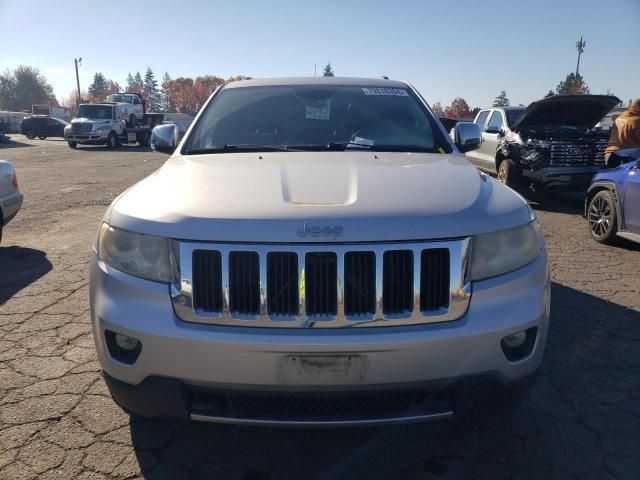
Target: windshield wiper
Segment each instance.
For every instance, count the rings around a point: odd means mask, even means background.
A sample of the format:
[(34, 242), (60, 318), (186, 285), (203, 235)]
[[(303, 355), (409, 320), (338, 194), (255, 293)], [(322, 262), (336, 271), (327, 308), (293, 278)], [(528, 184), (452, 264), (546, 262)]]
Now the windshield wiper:
[(290, 148), (286, 147), (282, 147), (247, 144), (227, 144), (221, 147), (216, 147), (186, 150), (185, 154), (189, 155), (222, 153), (239, 152), (259, 152), (261, 151), (266, 152), (277, 151), (281, 152), (294, 151)]

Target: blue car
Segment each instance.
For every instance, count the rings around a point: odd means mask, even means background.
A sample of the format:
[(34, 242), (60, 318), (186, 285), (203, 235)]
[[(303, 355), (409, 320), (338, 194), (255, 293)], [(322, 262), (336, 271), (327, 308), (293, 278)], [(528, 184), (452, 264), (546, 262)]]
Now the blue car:
[(640, 243), (640, 149), (620, 150), (615, 156), (622, 161), (617, 167), (602, 170), (594, 176), (588, 191), (585, 203), (585, 215), (588, 221), (592, 238), (601, 243), (612, 244), (620, 237)]

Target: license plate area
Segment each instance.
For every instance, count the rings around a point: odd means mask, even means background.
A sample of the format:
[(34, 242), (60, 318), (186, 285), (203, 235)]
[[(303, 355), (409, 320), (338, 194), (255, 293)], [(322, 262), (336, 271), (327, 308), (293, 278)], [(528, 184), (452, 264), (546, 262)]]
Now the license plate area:
[(350, 385), (364, 383), (367, 369), (367, 360), (365, 355), (305, 355), (299, 355), (294, 354), (284, 356), (280, 363), (280, 381), (286, 385)]

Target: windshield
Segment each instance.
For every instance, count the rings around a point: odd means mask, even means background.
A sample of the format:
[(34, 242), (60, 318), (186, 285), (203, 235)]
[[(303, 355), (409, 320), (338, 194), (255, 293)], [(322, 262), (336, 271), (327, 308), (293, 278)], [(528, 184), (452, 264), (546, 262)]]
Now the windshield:
[(109, 95), (106, 99), (107, 102), (124, 103), (132, 103), (131, 95), (113, 94)]
[(222, 151), (286, 149), (304, 150), (343, 149), (351, 148), (387, 151), (451, 152), (451, 145), (440, 131), (435, 121), (411, 90), (404, 88), (386, 88), (354, 86), (293, 85), (246, 87), (224, 89), (216, 95), (196, 125), (183, 152), (189, 154)]
[(112, 119), (112, 112), (113, 108), (112, 106), (98, 105), (80, 105), (79, 108), (78, 114), (77, 116), (82, 118), (101, 119)]
[(525, 109), (525, 107), (521, 107), (523, 108), (515, 108), (505, 109), (505, 111), (507, 118), (507, 122), (510, 127), (514, 124), (515, 120), (520, 116)]

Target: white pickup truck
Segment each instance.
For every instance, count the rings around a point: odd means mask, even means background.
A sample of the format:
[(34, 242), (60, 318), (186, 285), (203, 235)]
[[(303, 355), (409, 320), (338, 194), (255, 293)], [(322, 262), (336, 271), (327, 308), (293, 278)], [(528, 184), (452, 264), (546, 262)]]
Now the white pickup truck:
[(141, 96), (137, 93), (121, 93), (119, 94), (111, 94), (105, 98), (105, 103), (116, 103), (120, 108), (121, 118), (126, 122), (128, 127), (134, 127), (143, 120), (145, 113), (145, 103)]

